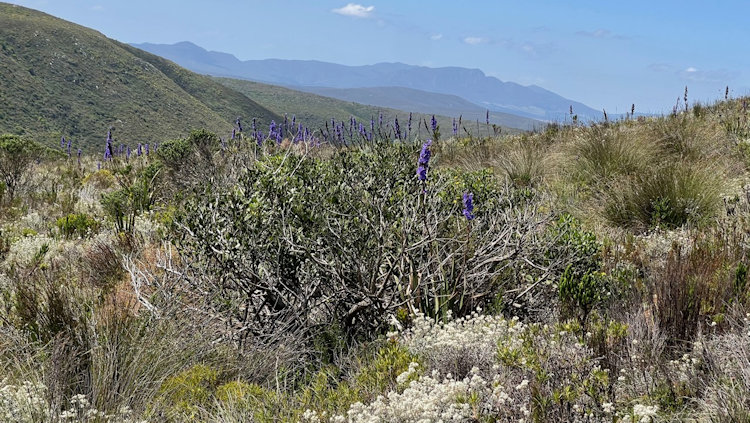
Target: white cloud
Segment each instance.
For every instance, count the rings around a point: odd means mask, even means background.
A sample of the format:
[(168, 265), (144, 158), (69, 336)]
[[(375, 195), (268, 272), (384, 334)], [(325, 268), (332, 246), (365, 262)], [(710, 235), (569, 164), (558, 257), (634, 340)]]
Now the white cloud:
[(739, 72), (726, 69), (722, 69), (700, 70), (691, 66), (678, 73), (684, 79), (695, 82), (710, 83), (718, 83), (725, 84), (735, 79), (739, 76)]
[(335, 13), (346, 16), (350, 16), (360, 18), (367, 18), (371, 15), (375, 8), (374, 6), (368, 6), (366, 7), (362, 5), (353, 3), (348, 3), (347, 5), (336, 9), (332, 9), (332, 12)]
[(463, 40), (464, 43), (471, 45), (476, 45), (485, 42), (485, 39), (478, 37), (468, 36), (470, 37), (465, 37)]
[(431, 35), (430, 38), (431, 40), (435, 41), (439, 40), (443, 38), (443, 34), (434, 34), (436, 35)]
[(600, 28), (593, 31), (580, 31), (576, 32), (576, 35), (585, 36), (585, 37), (601, 39), (611, 39), (626, 40), (630, 38), (623, 35), (613, 33), (611, 30)]

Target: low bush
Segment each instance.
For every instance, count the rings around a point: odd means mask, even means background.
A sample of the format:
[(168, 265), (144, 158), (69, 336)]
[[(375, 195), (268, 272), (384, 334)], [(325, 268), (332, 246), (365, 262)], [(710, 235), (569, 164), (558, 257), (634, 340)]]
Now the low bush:
[(60, 234), (65, 237), (70, 238), (75, 236), (84, 237), (97, 232), (99, 228), (99, 222), (92, 217), (84, 213), (78, 213), (74, 214), (69, 214), (57, 220), (57, 227)]

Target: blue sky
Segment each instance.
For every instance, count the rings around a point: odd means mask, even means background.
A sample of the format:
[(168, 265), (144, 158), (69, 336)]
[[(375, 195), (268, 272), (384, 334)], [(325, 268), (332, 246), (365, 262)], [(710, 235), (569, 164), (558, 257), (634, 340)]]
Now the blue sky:
[(691, 100), (711, 101), (723, 97), (725, 85), (734, 96), (750, 94), (750, 24), (750, 1), (726, 0), (713, 2), (688, 0), (616, 1), (461, 1), (374, 0), (362, 2), (319, 0), (210, 0), (13, 0), (9, 2), (34, 8), (100, 31), (111, 38), (126, 42), (171, 43), (188, 40), (208, 49), (231, 53), (242, 59), (282, 58), (287, 59), (312, 59), (352, 65), (397, 62), (435, 67), (454, 66), (477, 68), (502, 80), (537, 85), (598, 109), (606, 108), (609, 113), (628, 112), (632, 102), (640, 112), (668, 112), (687, 85)]

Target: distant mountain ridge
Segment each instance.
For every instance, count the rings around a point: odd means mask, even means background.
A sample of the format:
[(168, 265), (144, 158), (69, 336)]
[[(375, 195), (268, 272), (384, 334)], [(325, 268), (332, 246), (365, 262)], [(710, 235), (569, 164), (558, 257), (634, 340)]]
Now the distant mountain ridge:
[(433, 68), (396, 63), (383, 63), (361, 66), (349, 66), (317, 61), (271, 59), (242, 61), (227, 53), (208, 51), (190, 42), (171, 44), (133, 44), (139, 48), (164, 57), (196, 72), (218, 76), (247, 79), (295, 88), (305, 87), (350, 88), (401, 87), (443, 94), (458, 96), (478, 106), (492, 111), (513, 114), (529, 118), (554, 121), (564, 119), (572, 106), (574, 113), (583, 119), (598, 119), (601, 112), (537, 86), (525, 86), (511, 82), (504, 82), (494, 77), (485, 75), (481, 70), (456, 67)]

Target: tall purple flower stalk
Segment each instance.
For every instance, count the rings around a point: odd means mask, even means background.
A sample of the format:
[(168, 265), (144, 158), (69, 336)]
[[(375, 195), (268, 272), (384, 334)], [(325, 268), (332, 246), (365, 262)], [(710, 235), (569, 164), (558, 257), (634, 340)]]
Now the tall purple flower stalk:
[(427, 171), (429, 166), (429, 162), (431, 157), (431, 153), (430, 149), (432, 142), (431, 140), (427, 140), (423, 143), (418, 162), (417, 176), (420, 181), (425, 181), (427, 177)]
[(113, 158), (112, 157), (112, 142), (111, 131), (108, 131), (105, 148), (104, 157), (105, 160)]
[(486, 113), (486, 123), (488, 126), (490, 122), (489, 121), (489, 110), (487, 110)]
[(398, 140), (401, 140), (401, 133), (399, 123), (397, 118), (396, 116), (394, 123), (394, 128), (395, 134)]
[(468, 221), (474, 220), (475, 216), (473, 213), (474, 208), (473, 199), (473, 193), (469, 192), (465, 192), (463, 195), (463, 214)]
[(65, 148), (66, 144), (66, 140), (64, 136), (62, 136), (61, 139), (61, 148)]
[(237, 128), (240, 133), (244, 130), (243, 129), (241, 123), (240, 117), (237, 117), (236, 122)]
[(434, 133), (437, 129), (437, 121), (434, 114), (433, 116), (432, 114), (431, 123), (431, 128), (433, 132)]
[(70, 159), (71, 156), (72, 140), (71, 142), (70, 138), (67, 142), (67, 154)]
[(457, 136), (458, 132), (458, 127), (455, 117), (453, 120), (453, 135), (456, 136)]

